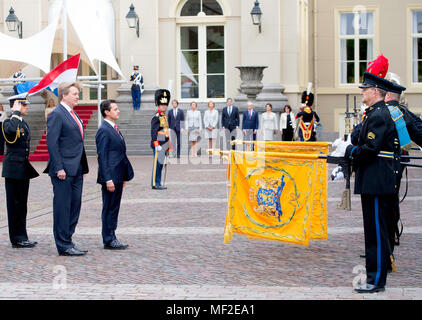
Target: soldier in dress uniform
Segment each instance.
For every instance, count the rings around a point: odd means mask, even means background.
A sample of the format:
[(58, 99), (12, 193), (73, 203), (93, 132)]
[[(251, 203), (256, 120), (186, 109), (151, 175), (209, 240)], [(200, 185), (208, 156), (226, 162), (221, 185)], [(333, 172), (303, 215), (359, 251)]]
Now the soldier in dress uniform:
[(138, 110), (140, 109), (142, 92), (144, 91), (144, 86), (143, 77), (139, 72), (139, 66), (135, 65), (133, 69), (134, 70), (131, 75), (130, 80), (131, 81), (133, 81), (131, 88), (132, 99), (133, 105), (134, 110)]
[(154, 157), (152, 175), (151, 183), (152, 189), (162, 190), (168, 188), (161, 184), (162, 171), (166, 156), (170, 147), (169, 136), (169, 127), (166, 115), (166, 110), (170, 100), (170, 92), (165, 89), (160, 89), (155, 91), (155, 103), (158, 109), (151, 121), (151, 147), (153, 150)]
[(303, 105), (303, 110), (296, 115), (296, 119), (300, 119), (298, 124), (299, 128), (299, 135), (300, 141), (316, 141), (316, 136), (315, 125), (320, 121), (319, 117), (316, 112), (312, 110), (312, 106), (314, 99), (314, 94), (309, 92), (303, 91), (301, 101)]
[[(404, 135), (408, 134), (409, 138), (407, 142), (411, 140), (420, 146), (422, 146), (422, 120), (417, 116), (407, 109), (407, 107), (400, 102), (402, 93), (407, 89), (400, 85), (400, 81), (397, 75), (388, 72), (386, 79), (389, 79), (388, 90), (385, 100), (387, 107), (392, 108), (398, 108), (403, 116), (406, 132), (403, 132)], [(399, 196), (399, 192), (397, 192), (396, 197), (393, 220), (390, 229), (390, 241), (391, 251), (393, 252), (395, 245), (399, 245), (400, 233), (398, 225), (400, 218), (400, 210), (399, 206), (400, 202)], [(408, 151), (404, 149), (401, 150), (401, 155), (409, 155)], [(399, 130), (404, 130), (403, 124), (401, 126)], [(400, 190), (400, 179), (397, 184)], [(404, 166), (401, 167), (401, 173), (404, 169)], [(397, 116), (401, 116), (399, 112)], [(396, 120), (400, 122), (400, 119)], [(407, 160), (401, 160), (404, 162)]]
[[(392, 220), (396, 194), (398, 190), (398, 182), (401, 177), (400, 162), (400, 143), (397, 131), (389, 110), (384, 101), (388, 88), (388, 81), (384, 79), (386, 73), (376, 71), (370, 66), (364, 74), (364, 81), (361, 87), (362, 102), (369, 106), (366, 110), (366, 118), (362, 124), (357, 141), (357, 145), (349, 144), (345, 149), (345, 158), (351, 160), (355, 173), (355, 194), (361, 194), (365, 242), (365, 253), (367, 278), (366, 283), (354, 289), (359, 293), (368, 293), (384, 291), (385, 287), (388, 269), (392, 266), (394, 272), (394, 262), (391, 250), (389, 232), (389, 226)], [(378, 66), (377, 70), (388, 69), (388, 59), (387, 66)], [(385, 64), (384, 56), (380, 63)]]
[(29, 127), (23, 118), (28, 112), (28, 106), (29, 102), (25, 99), (19, 100), (11, 98), (10, 103), (12, 114), (10, 118), (5, 120), (2, 125), (2, 133), (6, 142), (6, 154), (3, 161), (2, 177), (5, 177), (5, 188), (6, 192), (9, 235), (13, 248), (30, 248), (35, 246), (37, 242), (29, 241), (26, 228), (27, 206), (30, 179), (40, 176), (29, 162), (30, 142), (30, 131)]

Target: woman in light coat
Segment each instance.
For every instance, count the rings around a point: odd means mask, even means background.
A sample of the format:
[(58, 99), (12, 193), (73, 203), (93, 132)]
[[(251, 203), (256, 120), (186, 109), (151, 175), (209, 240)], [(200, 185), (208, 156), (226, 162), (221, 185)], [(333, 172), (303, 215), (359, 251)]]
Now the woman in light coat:
[(263, 133), (263, 140), (266, 141), (273, 141), (274, 139), (274, 134), (277, 133), (278, 128), (277, 127), (277, 118), (276, 114), (272, 111), (272, 106), (269, 102), (266, 105), (266, 110), (267, 111), (262, 114), (260, 123), (261, 125), (261, 129)]
[(296, 123), (295, 116), (291, 109), (290, 105), (285, 105), (284, 110), (280, 117), (280, 132), (282, 135), (282, 141), (293, 141), (294, 136), (294, 132), (296, 128)]
[(197, 103), (192, 101), (190, 105), (192, 109), (187, 111), (187, 115), (185, 123), (185, 128), (187, 131), (190, 143), (191, 155), (193, 157), (197, 157), (197, 144), (200, 138), (202, 127), (202, 123), (201, 114), (199, 110), (197, 110)]
[(208, 102), (208, 107), (209, 109), (205, 111), (204, 116), (204, 118), (205, 138), (208, 139), (208, 149), (215, 148), (218, 130), (216, 129), (218, 121), (218, 112), (215, 108), (215, 104), (212, 100)]

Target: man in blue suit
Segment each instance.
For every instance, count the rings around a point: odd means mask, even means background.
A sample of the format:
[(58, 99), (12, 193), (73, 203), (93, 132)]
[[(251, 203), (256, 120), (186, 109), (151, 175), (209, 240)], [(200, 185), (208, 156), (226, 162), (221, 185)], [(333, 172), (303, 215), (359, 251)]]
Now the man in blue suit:
[(124, 139), (115, 122), (119, 119), (120, 113), (118, 106), (115, 100), (104, 100), (99, 107), (104, 120), (97, 132), (96, 137), (96, 143), (98, 158), (98, 174), (97, 183), (102, 184), (102, 197), (103, 201), (102, 218), (102, 233), (104, 249), (117, 250), (125, 249), (129, 246), (118, 241), (115, 234), (115, 230), (117, 229), (118, 217), (123, 189), (127, 181), (130, 181), (134, 176), (133, 168), (126, 154), (126, 147)]
[(83, 142), (84, 130), (82, 122), (72, 109), (78, 104), (80, 87), (78, 83), (74, 83), (60, 83), (58, 90), (58, 95), (61, 102), (50, 114), (47, 120), (47, 144), (49, 155), (49, 159), (47, 167), (44, 172), (49, 174), (53, 187), (54, 198), (53, 199), (53, 209), (54, 237), (59, 255), (70, 256), (78, 256), (86, 254), (87, 250), (78, 249), (72, 241), (72, 236), (78, 223), (81, 207), (81, 202), (83, 183), (83, 174), (88, 173), (88, 165)]
[[(236, 132), (239, 126), (240, 120), (238, 108), (235, 106), (233, 106), (233, 101), (230, 97), (226, 100), (227, 106), (223, 108), (221, 122), (221, 127), (226, 137), (227, 142), (230, 143), (229, 140), (229, 136), (231, 141), (235, 140)], [(232, 147), (233, 151), (235, 149), (235, 145), (233, 145)]]
[(178, 107), (179, 103), (175, 98), (172, 102), (173, 109), (168, 111), (167, 117), (168, 121), (169, 129), (173, 130), (171, 131), (172, 137), (174, 136), (173, 131), (176, 135), (177, 145), (177, 158), (180, 158), (181, 140), (180, 135), (181, 131), (181, 127), (180, 125), (181, 121), (185, 121), (184, 114), (183, 110), (182, 110)]
[[(247, 110), (243, 113), (242, 128), (244, 136), (244, 140), (247, 141), (251, 141), (251, 140), (255, 141), (258, 128), (259, 128), (259, 118), (258, 114), (253, 108), (253, 104), (250, 102), (248, 102), (248, 110)], [(252, 151), (253, 149), (253, 144), (252, 146)]]

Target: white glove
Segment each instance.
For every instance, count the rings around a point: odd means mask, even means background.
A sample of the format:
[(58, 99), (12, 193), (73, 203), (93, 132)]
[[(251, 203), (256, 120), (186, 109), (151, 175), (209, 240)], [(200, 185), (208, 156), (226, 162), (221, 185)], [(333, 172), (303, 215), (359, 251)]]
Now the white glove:
[(342, 139), (337, 139), (333, 142), (332, 147), (335, 148), (335, 152), (334, 150), (330, 155), (332, 156), (339, 157), (344, 157), (346, 149), (350, 144), (351, 146), (351, 135), (349, 135), (347, 139), (347, 141), (345, 141)]
[(342, 168), (343, 167), (339, 166), (337, 167), (332, 171), (331, 178), (333, 181), (340, 180), (344, 178), (344, 174), (343, 173)]
[(162, 149), (163, 148), (159, 145), (155, 147), (155, 151), (158, 152), (160, 152)]

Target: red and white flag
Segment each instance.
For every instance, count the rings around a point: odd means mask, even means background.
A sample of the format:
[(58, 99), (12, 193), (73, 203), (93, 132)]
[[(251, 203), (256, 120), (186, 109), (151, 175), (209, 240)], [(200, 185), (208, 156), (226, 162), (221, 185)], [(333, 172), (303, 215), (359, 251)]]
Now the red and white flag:
[(8, 98), (9, 100), (14, 99), (18, 99), (27, 97), (34, 95), (39, 92), (49, 87), (53, 91), (58, 87), (60, 83), (65, 82), (75, 82), (77, 78), (77, 74), (80, 60), (80, 54), (78, 54), (66, 60), (60, 64), (44, 76), (42, 80), (35, 86), (28, 91)]

